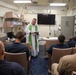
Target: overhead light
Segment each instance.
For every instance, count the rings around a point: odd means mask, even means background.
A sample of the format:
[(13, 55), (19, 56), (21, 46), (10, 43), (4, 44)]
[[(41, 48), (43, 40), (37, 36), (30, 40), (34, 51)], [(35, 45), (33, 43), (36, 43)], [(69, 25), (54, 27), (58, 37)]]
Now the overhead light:
[(50, 6), (66, 6), (66, 3), (50, 3)]
[(31, 3), (31, 0), (14, 0), (14, 3)]

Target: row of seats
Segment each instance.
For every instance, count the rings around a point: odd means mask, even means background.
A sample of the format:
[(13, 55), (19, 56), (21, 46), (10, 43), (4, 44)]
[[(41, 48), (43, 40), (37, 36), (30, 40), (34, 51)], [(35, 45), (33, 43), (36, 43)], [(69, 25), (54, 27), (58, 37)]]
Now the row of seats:
[(49, 64), (48, 62), (49, 70), (51, 70), (51, 68), (52, 63), (59, 63), (60, 58), (66, 55), (70, 55), (76, 53), (76, 47), (72, 47), (74, 48), (67, 48), (63, 49), (57, 48), (53, 48), (53, 50), (52, 57), (49, 53), (48, 56)]
[[(50, 46), (58, 43), (58, 40), (46, 40), (46, 49), (47, 51)], [(69, 40), (65, 40), (64, 44), (65, 42), (65, 45), (68, 41)]]
[(19, 63), (23, 68), (24, 66), (24, 69), (28, 72), (29, 65), (29, 61), (28, 61), (26, 56), (26, 52), (20, 53), (11, 53), (5, 52), (5, 59), (9, 61), (10, 62), (15, 62)]
[[(51, 55), (47, 53), (47, 51), (51, 46), (52, 45), (59, 43), (58, 42), (58, 40), (46, 40), (46, 43), (44, 45), (45, 48), (44, 53), (45, 57), (48, 57), (48, 69), (51, 70), (51, 67), (52, 63), (58, 63), (60, 58), (63, 56), (72, 54), (76, 53), (76, 48), (72, 48), (64, 49), (53, 48), (53, 52), (51, 57)], [(64, 43), (67, 44), (68, 40), (67, 41), (66, 39)]]
[[(58, 43), (58, 40), (46, 40), (46, 43), (44, 45), (45, 48), (44, 53), (45, 57), (48, 56), (48, 55), (46, 51), (48, 50), (50, 46)], [(65, 40), (64, 44), (65, 43), (66, 44), (68, 40)]]
[[(58, 63), (58, 61), (59, 61), (60, 57), (64, 56), (65, 55), (71, 54), (73, 52), (73, 49), (72, 48), (64, 49), (64, 50), (61, 50), (61, 49), (56, 49), (56, 48), (54, 48), (52, 57), (49, 56), (49, 67), (51, 67), (51, 65), (52, 63)], [(21, 60), (22, 58), (19, 60), (20, 57), (22, 57), (20, 56), (21, 55), (21, 53), (16, 53), (14, 54), (14, 53), (8, 53), (7, 52), (5, 53), (5, 57), (8, 61), (14, 61), (22, 65), (23, 67), (26, 68), (27, 70), (30, 70), (28, 69), (29, 62), (27, 61), (26, 57), (25, 58), (23, 58), (23, 60)], [(47, 45), (49, 45), (50, 48), (50, 45), (55, 44), (57, 43), (57, 40), (53, 40), (51, 41), (51, 44), (48, 44), (46, 43), (46, 48), (47, 48)], [(30, 45), (28, 45), (28, 43), (23, 43), (24, 45), (27, 45), (30, 51)], [(7, 46), (8, 44), (10, 44), (10, 43), (4, 43), (5, 47)], [(26, 55), (26, 52), (22, 54), (22, 55)], [(18, 57), (15, 59), (16, 56)], [(25, 62), (24, 59), (26, 59)], [(49, 43), (50, 41), (48, 40)], [(18, 55), (20, 55), (18, 56)], [(58, 54), (58, 55), (57, 54)], [(20, 57), (19, 57), (20, 56)], [(51, 68), (50, 69), (51, 69)]]
[[(9, 61), (10, 62), (16, 62), (20, 64), (20, 65), (24, 67), (24, 70), (25, 68), (28, 74), (29, 72), (29, 64), (30, 66), (28, 59), (27, 61), (27, 57), (26, 52), (18, 53), (11, 53), (5, 52), (5, 59)], [(31, 51), (30, 47), (30, 43), (21, 43), (27, 46), (29, 50), (30, 51)], [(5, 41), (4, 44), (5, 47), (10, 44), (10, 42), (6, 43)]]

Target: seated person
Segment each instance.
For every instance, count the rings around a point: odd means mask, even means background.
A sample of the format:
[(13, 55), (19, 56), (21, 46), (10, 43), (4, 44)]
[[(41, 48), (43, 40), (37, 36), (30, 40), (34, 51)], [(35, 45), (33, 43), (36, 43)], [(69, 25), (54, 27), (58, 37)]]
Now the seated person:
[(7, 34), (6, 41), (11, 42), (15, 41), (15, 36), (13, 32), (8, 32)]
[(27, 58), (31, 59), (30, 58), (29, 56), (30, 54), (27, 46), (23, 45), (21, 42), (24, 37), (25, 33), (24, 35), (24, 32), (20, 31), (18, 33), (17, 31), (15, 43), (14, 41), (13, 43), (8, 45), (9, 46), (6, 46), (5, 50), (6, 52), (15, 53), (26, 52), (27, 56)]
[(14, 62), (9, 62), (5, 60), (4, 59), (5, 50), (4, 47), (3, 43), (0, 41), (0, 75), (26, 75), (26, 73), (23, 67), (20, 65)]
[(75, 61), (76, 57), (76, 54), (72, 54), (74, 55), (68, 55), (64, 56), (60, 59), (59, 64), (57, 63), (52, 64), (52, 65), (51, 71), (52, 75), (73, 75), (71, 73), (73, 72), (71, 71), (76, 71), (76, 59)]
[(65, 38), (65, 36), (64, 35), (60, 35), (58, 38), (58, 44), (53, 45), (48, 49), (48, 53), (52, 55), (52, 49), (55, 48), (69, 48), (69, 46), (64, 44)]
[(8, 32), (7, 35), (8, 38), (11, 39), (14, 37), (14, 33), (12, 32)]
[(76, 41), (76, 37), (72, 36), (74, 37), (70, 37), (69, 41), (67, 43), (70, 48), (73, 47), (75, 47)]

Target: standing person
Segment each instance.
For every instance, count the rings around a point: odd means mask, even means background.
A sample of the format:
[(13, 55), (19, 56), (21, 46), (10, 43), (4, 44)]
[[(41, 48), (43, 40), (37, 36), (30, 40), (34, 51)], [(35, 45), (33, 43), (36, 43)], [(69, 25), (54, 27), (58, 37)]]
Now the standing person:
[(36, 56), (38, 55), (39, 49), (38, 43), (39, 33), (39, 29), (37, 24), (36, 26), (36, 18), (33, 18), (32, 23), (27, 26), (25, 30), (26, 34), (26, 42), (30, 42), (31, 47), (32, 45), (31, 55), (35, 57)]

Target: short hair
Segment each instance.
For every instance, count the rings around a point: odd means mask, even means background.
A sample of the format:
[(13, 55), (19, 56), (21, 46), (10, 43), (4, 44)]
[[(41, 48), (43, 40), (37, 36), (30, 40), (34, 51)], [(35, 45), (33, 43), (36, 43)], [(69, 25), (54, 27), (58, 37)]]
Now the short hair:
[(59, 35), (58, 39), (60, 43), (64, 43), (65, 39), (65, 36), (63, 35)]
[(25, 34), (23, 31), (19, 31), (18, 33), (17, 31), (16, 37), (17, 39), (22, 40)]
[(36, 18), (33, 18), (33, 20), (36, 20)]

